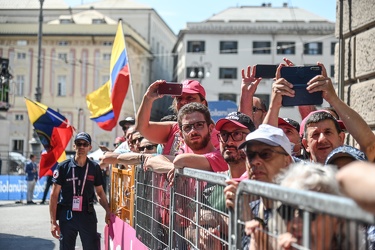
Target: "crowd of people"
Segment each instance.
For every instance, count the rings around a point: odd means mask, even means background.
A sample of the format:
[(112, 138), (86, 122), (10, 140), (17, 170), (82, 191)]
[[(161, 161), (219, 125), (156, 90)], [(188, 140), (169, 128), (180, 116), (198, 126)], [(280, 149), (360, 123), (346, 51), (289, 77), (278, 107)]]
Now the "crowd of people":
[[(307, 190), (354, 198), (362, 208), (374, 213), (375, 197), (369, 192), (364, 194), (363, 189), (371, 189), (374, 185), (372, 179), (375, 167), (375, 136), (362, 117), (338, 97), (323, 64), (317, 63), (322, 69), (321, 74), (311, 79), (306, 88), (309, 93), (321, 92), (323, 99), (329, 103), (331, 107), (319, 108), (312, 106), (300, 106), (301, 124), (287, 117), (279, 117), (283, 96), (295, 97), (294, 85), (280, 76), (281, 68), (294, 66), (290, 60), (284, 59), (286, 63), (280, 64), (274, 79), (269, 107), (265, 102), (256, 96), (257, 85), (263, 80), (255, 77), (256, 68), (250, 66), (242, 70), (241, 92), (238, 111), (230, 113), (215, 123), (211, 118), (204, 88), (197, 80), (183, 80), (183, 90), (181, 96), (175, 96), (172, 105), (175, 115), (166, 117), (159, 121), (150, 121), (151, 109), (155, 100), (162, 97), (158, 92), (158, 87), (165, 80), (158, 80), (151, 84), (144, 95), (136, 117), (128, 117), (119, 123), (124, 135), (115, 139), (115, 150), (105, 150), (99, 164), (102, 169), (108, 168), (109, 164), (120, 169), (127, 169), (132, 165), (141, 165), (143, 169), (166, 174), (166, 181), (173, 185), (175, 170), (185, 167), (226, 174), (230, 177), (225, 188), (221, 190), (220, 202), (215, 202), (217, 209), (224, 211), (235, 208), (235, 198), (238, 185), (243, 180), (249, 179), (302, 190)], [(243, 241), (243, 249), (264, 249), (264, 246), (288, 249), (292, 243), (301, 243), (301, 229), (295, 229), (300, 223), (292, 217), (299, 218), (298, 209), (294, 209), (290, 216), (280, 216), (282, 222), (275, 229), (272, 222), (277, 216), (275, 210), (286, 209), (283, 204), (276, 207), (268, 199), (249, 200), (243, 209), (249, 211), (248, 221), (245, 228), (246, 235)], [(91, 139), (88, 134), (78, 134), (74, 142), (76, 153), (83, 153), (77, 159), (59, 164), (53, 176), (53, 186), (50, 205), (52, 229), (54, 236), (70, 234), (64, 240), (71, 242), (75, 231), (80, 230), (71, 226), (66, 211), (60, 217), (60, 225), (56, 224), (57, 193), (62, 189), (63, 199), (63, 209), (67, 210), (72, 217), (82, 219), (79, 211), (71, 210), (77, 201), (82, 210), (89, 206), (93, 194), (74, 190), (74, 185), (67, 185), (66, 177), (72, 175), (70, 169), (80, 169), (79, 186), (82, 185), (85, 168), (89, 161), (84, 157), (91, 145)], [(343, 249), (338, 234), (345, 223), (336, 218), (317, 215), (313, 223), (315, 228), (333, 226), (332, 230), (317, 230), (312, 233), (312, 249)], [(96, 170), (86, 178), (96, 189), (103, 207), (108, 211), (108, 204), (100, 186), (102, 182), (97, 179), (98, 166), (94, 164)], [(224, 220), (219, 228), (209, 228), (210, 232), (217, 235), (227, 234), (229, 222)], [(278, 233), (279, 237), (274, 242), (260, 235), (265, 230)], [(349, 134), (357, 142), (359, 149), (344, 144), (345, 138)], [(193, 235), (186, 228), (185, 237)], [(70, 181), (75, 179), (74, 172)], [(92, 235), (84, 239), (93, 239)]]

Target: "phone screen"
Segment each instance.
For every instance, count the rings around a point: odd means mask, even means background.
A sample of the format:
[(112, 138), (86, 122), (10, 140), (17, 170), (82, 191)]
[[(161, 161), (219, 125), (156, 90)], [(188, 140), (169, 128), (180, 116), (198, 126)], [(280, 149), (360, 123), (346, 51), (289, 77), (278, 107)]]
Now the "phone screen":
[(158, 88), (158, 93), (164, 95), (176, 96), (180, 96), (182, 93), (182, 91), (183, 87), (181, 83), (170, 82), (167, 82), (160, 84)]
[(258, 78), (260, 77), (265, 78), (275, 78), (276, 72), (278, 65), (270, 65), (262, 64), (258, 64), (256, 65), (255, 66), (255, 77)]
[(318, 75), (321, 75), (322, 70), (320, 66), (314, 65), (316, 66), (304, 66), (282, 67), (280, 73), (282, 78), (286, 79), (289, 82), (293, 84), (293, 89), (295, 92), (295, 97), (293, 98), (286, 96), (282, 96), (282, 106), (291, 106), (314, 105), (321, 105), (323, 102), (322, 93), (321, 91), (312, 93), (310, 93), (306, 90), (307, 84), (311, 79)]

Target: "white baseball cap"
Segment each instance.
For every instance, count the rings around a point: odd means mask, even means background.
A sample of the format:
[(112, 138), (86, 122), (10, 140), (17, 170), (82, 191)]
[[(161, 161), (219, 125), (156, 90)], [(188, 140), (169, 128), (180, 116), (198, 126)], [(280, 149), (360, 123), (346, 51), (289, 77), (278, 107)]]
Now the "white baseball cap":
[(272, 146), (280, 146), (290, 155), (292, 154), (292, 150), (293, 146), (286, 135), (285, 134), (282, 129), (266, 124), (262, 124), (253, 132), (252, 132), (246, 136), (246, 141), (241, 144), (239, 148), (243, 148), (251, 142), (254, 141), (258, 141), (266, 144)]

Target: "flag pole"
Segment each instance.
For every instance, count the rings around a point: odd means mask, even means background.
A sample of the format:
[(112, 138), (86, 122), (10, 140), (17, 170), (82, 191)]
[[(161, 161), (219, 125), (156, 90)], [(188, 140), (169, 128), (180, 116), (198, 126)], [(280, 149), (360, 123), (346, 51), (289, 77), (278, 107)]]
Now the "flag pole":
[(124, 30), (123, 29), (122, 20), (120, 17), (119, 22), (120, 22), (124, 37), (125, 49), (127, 59), (128, 57), (128, 61), (129, 77), (130, 87), (132, 98), (134, 113), (134, 117), (136, 117), (136, 108), (134, 94), (133, 86), (132, 82), (130, 66), (130, 57), (129, 59), (128, 55), (125, 36)]

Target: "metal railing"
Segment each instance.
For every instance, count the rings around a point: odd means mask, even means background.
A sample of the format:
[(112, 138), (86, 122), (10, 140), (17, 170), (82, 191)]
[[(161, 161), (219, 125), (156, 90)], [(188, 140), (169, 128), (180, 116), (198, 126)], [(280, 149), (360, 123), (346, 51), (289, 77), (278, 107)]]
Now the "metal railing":
[[(375, 225), (375, 220), (373, 215), (364, 211), (351, 199), (316, 192), (297, 190), (257, 181), (246, 180), (241, 182), (238, 187), (235, 201), (236, 207), (233, 213), (225, 208), (225, 200), (223, 192), (228, 176), (216, 173), (186, 168), (175, 171), (174, 185), (170, 186), (166, 175), (144, 170), (138, 166), (132, 170), (136, 174), (126, 176), (134, 176), (135, 194), (133, 216), (133, 223), (138, 239), (151, 249), (243, 249), (247, 239), (244, 230), (246, 221), (259, 217), (267, 222), (267, 227), (260, 229), (258, 233), (263, 233), (267, 238), (267, 247), (277, 247), (277, 237), (291, 230), (290, 223), (294, 217), (301, 219), (301, 229), (300, 236), (297, 242), (291, 245), (296, 249), (316, 249), (316, 232), (324, 232), (323, 240), (330, 235), (337, 235), (335, 249), (371, 249), (370, 238), (375, 236), (368, 234), (368, 225)], [(337, 227), (332, 226), (327, 229), (319, 229), (314, 221), (322, 217), (322, 221), (332, 220)], [(111, 192), (121, 192), (121, 183)], [(264, 203), (264, 208), (259, 209), (260, 203)], [(118, 176), (114, 180), (125, 180)], [(121, 199), (114, 199), (113, 202), (117, 202)]]

